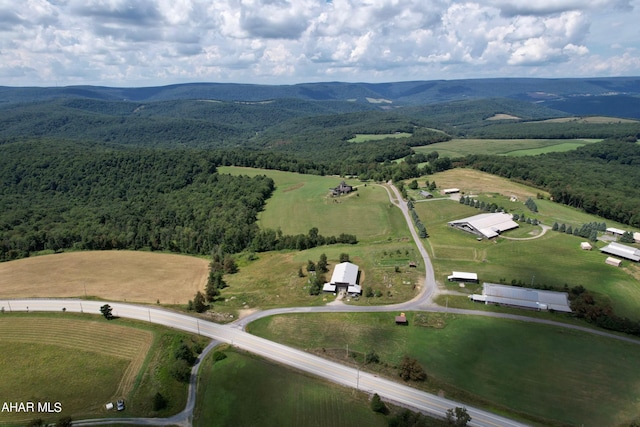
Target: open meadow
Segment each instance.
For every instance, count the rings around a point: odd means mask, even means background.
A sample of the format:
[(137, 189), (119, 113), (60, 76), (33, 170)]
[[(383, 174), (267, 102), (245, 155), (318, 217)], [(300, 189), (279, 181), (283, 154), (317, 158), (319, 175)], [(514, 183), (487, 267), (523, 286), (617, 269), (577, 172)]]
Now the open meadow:
[[(427, 382), (411, 384), (474, 405), (486, 407), (540, 425), (580, 425), (596, 427), (626, 425), (638, 415), (640, 404), (636, 398), (640, 388), (640, 374), (636, 368), (639, 346), (581, 332), (510, 320), (434, 313), (408, 313), (409, 327), (400, 327), (394, 324), (394, 313), (362, 313), (340, 314), (309, 314), (284, 315), (261, 319), (249, 325), (249, 331), (259, 336), (339, 360), (354, 366), (358, 363), (353, 357), (374, 351), (380, 358), (380, 364), (364, 364), (364, 369), (397, 378), (396, 366), (404, 354), (418, 359), (428, 375)], [(351, 355), (346, 358), (347, 344)]]
[[(637, 309), (640, 305), (640, 266), (632, 262), (624, 262), (621, 269), (604, 264), (606, 256), (597, 250), (587, 251), (580, 250), (580, 244), (585, 238), (549, 230), (543, 235), (542, 227), (523, 223), (518, 229), (506, 232), (498, 239), (477, 241), (474, 235), (449, 227), (446, 222), (482, 213), (478, 210), (451, 200), (435, 200), (415, 204), (416, 211), (429, 232), (428, 246), (431, 253), (437, 280), (444, 284), (451, 271), (468, 271), (477, 272), (481, 282), (510, 283), (514, 280), (525, 285), (535, 284), (553, 286), (559, 288), (582, 285), (613, 306), (617, 314), (638, 319)], [(536, 199), (536, 189), (474, 170), (456, 169), (430, 176), (441, 187), (457, 187), (467, 194), (474, 194), (478, 200), (497, 203), (511, 213), (525, 214), (528, 218), (535, 218), (550, 228), (556, 222), (575, 228), (590, 222), (601, 222), (605, 220), (569, 207), (546, 200)], [(537, 213), (532, 212), (522, 203), (531, 196), (539, 209)], [(466, 291), (479, 291), (481, 286), (469, 286)], [(608, 226), (626, 228), (621, 224), (607, 222)], [(606, 242), (596, 242), (595, 248), (604, 246)], [(527, 240), (512, 240), (508, 237), (521, 239), (535, 237)], [(517, 201), (510, 201), (515, 194)], [(458, 286), (447, 284), (452, 289)]]
[[(1, 413), (0, 424), (21, 425), (37, 417), (52, 423), (68, 415), (73, 419), (129, 416), (164, 416), (177, 413), (185, 407), (187, 393), (187, 385), (174, 379), (169, 373), (175, 347), (181, 342), (206, 344), (206, 340), (158, 326), (121, 319), (109, 321), (95, 315), (63, 313), (2, 313), (0, 324), (0, 340), (3, 344), (2, 352), (0, 394), (7, 402), (60, 402), (62, 409), (61, 413)], [(162, 411), (153, 411), (152, 396), (161, 391), (168, 404)], [(105, 404), (121, 398), (125, 399), (126, 408), (124, 412), (106, 411)]]
[(198, 290), (203, 290), (206, 283), (208, 271), (208, 261), (196, 257), (148, 252), (124, 251), (89, 251), (87, 252), (73, 252), (39, 256), (0, 263), (0, 298), (57, 297), (97, 297), (101, 299), (147, 303), (176, 304), (186, 304)]
[(194, 426), (265, 426), (316, 426), (320, 425), (349, 427), (354, 426), (387, 426), (387, 420), (383, 415), (377, 414), (371, 410), (367, 394), (335, 385), (255, 356), (233, 351), (226, 351), (227, 358), (214, 363), (210, 355), (203, 363), (198, 388), (198, 397), (194, 419)]
[(452, 158), (475, 154), (498, 155), (518, 156), (542, 154), (543, 153), (567, 151), (572, 150), (584, 145), (598, 141), (591, 139), (451, 139), (453, 140), (428, 145), (420, 147), (414, 147), (414, 151), (426, 154), (437, 151), (441, 157), (450, 157)]
[(390, 205), (388, 194), (382, 186), (348, 179), (345, 180), (347, 184), (357, 187), (357, 191), (338, 197), (329, 196), (330, 189), (339, 185), (343, 178), (337, 177), (309, 175), (271, 170), (236, 167), (219, 167), (219, 173), (242, 174), (250, 176), (263, 174), (273, 179), (276, 185), (276, 190), (266, 204), (265, 210), (259, 214), (258, 223), (261, 228), (281, 229), (284, 234), (307, 234), (311, 228), (318, 227), (320, 235), (329, 236), (344, 233), (356, 235), (360, 242), (376, 242), (405, 236), (407, 232), (404, 219), (398, 209)]

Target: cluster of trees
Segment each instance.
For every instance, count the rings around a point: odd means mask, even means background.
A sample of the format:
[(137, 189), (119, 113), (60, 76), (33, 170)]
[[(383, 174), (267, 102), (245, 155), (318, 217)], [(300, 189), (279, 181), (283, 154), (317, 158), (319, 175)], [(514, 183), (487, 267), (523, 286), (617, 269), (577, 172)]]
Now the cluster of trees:
[(635, 190), (640, 178), (640, 145), (636, 144), (634, 136), (630, 138), (609, 139), (599, 143), (589, 144), (572, 151), (561, 153), (550, 153), (537, 156), (521, 157), (489, 156), (471, 155), (460, 162), (489, 173), (502, 176), (547, 190), (554, 201), (581, 209), (588, 213), (636, 227), (640, 227), (640, 212), (637, 208), (640, 203), (640, 194)]
[(426, 228), (422, 222), (421, 221), (417, 213), (414, 208), (413, 202), (409, 200), (408, 205), (409, 212), (415, 225), (418, 232), (420, 238), (427, 238), (428, 234)]
[(207, 283), (205, 287), (205, 298), (207, 303), (212, 303), (220, 294), (221, 290), (228, 286), (226, 282), (223, 278), (224, 274), (235, 274), (238, 270), (235, 260), (231, 254), (224, 253), (224, 252), (220, 246), (212, 253), (212, 261), (210, 262)]
[(612, 307), (608, 304), (598, 302), (590, 292), (580, 285), (571, 288), (569, 294), (570, 304), (574, 315), (596, 325), (605, 329), (611, 330), (637, 336), (640, 336), (640, 321), (634, 320), (616, 315)]
[(202, 350), (201, 346), (196, 346), (193, 348), (182, 340), (176, 347), (173, 354), (174, 358), (170, 367), (170, 373), (175, 379), (181, 382), (188, 382), (191, 375), (191, 369), (197, 360), (197, 356)]
[(503, 206), (498, 206), (495, 202), (489, 203), (484, 202), (486, 201), (481, 201), (472, 197), (462, 195), (459, 200), (459, 203), (468, 206), (487, 212), (495, 213), (496, 212), (504, 212), (505, 210)]
[(319, 258), (318, 262), (314, 263), (312, 260), (308, 260), (307, 266), (306, 268), (308, 272), (312, 274), (312, 276), (309, 280), (310, 283), (309, 292), (310, 295), (319, 295), (326, 280), (324, 274), (328, 272), (328, 262), (326, 254), (322, 253)]
[(536, 204), (530, 196), (524, 203), (527, 208), (531, 211), (535, 213), (539, 212)]
[(586, 238), (592, 241), (597, 241), (598, 236), (598, 232), (604, 232), (607, 228), (605, 223), (592, 222), (584, 224), (582, 226), (574, 228), (570, 225), (554, 223), (551, 230)]
[(294, 235), (283, 235), (281, 230), (266, 229), (257, 231), (250, 245), (250, 249), (256, 252), (263, 252), (267, 251), (288, 249), (303, 250), (325, 245), (338, 244), (357, 244), (357, 236), (345, 233), (341, 233), (339, 236), (332, 236), (326, 237), (319, 234), (319, 229), (313, 226), (306, 235), (302, 234)]

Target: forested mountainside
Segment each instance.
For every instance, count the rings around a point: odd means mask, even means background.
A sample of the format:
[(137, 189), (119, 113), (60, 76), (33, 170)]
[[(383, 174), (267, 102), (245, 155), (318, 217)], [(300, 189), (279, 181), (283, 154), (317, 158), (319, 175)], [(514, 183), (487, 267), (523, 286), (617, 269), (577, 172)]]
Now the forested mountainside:
[[(218, 245), (230, 252), (255, 248), (257, 214), (273, 189), (273, 182), (267, 178), (228, 177), (215, 172), (218, 165), (240, 165), (313, 174), (357, 175), (361, 180), (402, 180), (459, 166), (470, 166), (528, 183), (550, 192), (556, 201), (638, 227), (640, 196), (637, 192), (640, 122), (613, 118), (581, 121), (565, 112), (520, 99), (495, 98), (458, 100), (436, 104), (400, 107), (387, 103), (335, 100), (331, 94), (342, 85), (329, 83), (305, 86), (306, 90), (326, 91), (326, 95), (306, 93), (307, 99), (293, 98), (258, 101), (227, 101), (195, 99), (171, 99), (159, 101), (113, 100), (123, 94), (112, 88), (74, 88), (57, 99), (52, 89), (24, 88), (20, 104), (5, 95), (17, 96), (18, 89), (0, 88), (0, 159), (0, 260), (12, 259), (45, 249), (78, 248), (82, 249), (139, 248), (205, 254)], [(455, 159), (443, 158), (436, 152), (416, 153), (413, 147), (470, 137), (505, 138), (608, 138), (575, 151), (520, 158), (479, 156)], [(433, 90), (435, 82), (364, 86), (371, 90), (408, 97)], [(131, 89), (138, 97), (155, 98), (194, 94), (201, 86), (180, 85), (175, 87)], [(583, 89), (596, 86), (608, 90), (635, 90), (633, 78), (582, 82)], [(279, 245), (300, 247), (318, 243), (302, 236), (288, 236)], [(503, 92), (522, 81), (509, 81)], [(352, 96), (362, 85), (349, 85)], [(356, 236), (345, 236), (343, 241), (354, 242)]]
[(420, 105), (472, 99), (507, 98), (536, 102), (573, 114), (584, 114), (574, 110), (584, 108), (584, 101), (589, 102), (590, 97), (601, 97), (592, 105), (590, 114), (611, 114), (615, 105), (623, 102), (629, 106), (632, 101), (634, 107), (625, 109), (628, 114), (614, 114), (623, 117), (640, 117), (637, 98), (640, 94), (640, 78), (636, 77), (606, 78), (545, 79), (527, 78), (507, 78), (423, 81), (376, 83), (353, 83), (335, 82), (307, 83), (292, 85), (267, 85), (204, 83), (181, 84), (158, 87), (130, 88), (120, 88), (85, 86), (39, 88), (35, 87), (22, 88), (0, 87), (0, 103), (40, 102), (53, 99), (72, 98), (142, 102), (194, 99), (203, 99), (225, 101), (259, 101), (291, 98), (319, 101), (351, 101), (386, 108), (393, 106)]

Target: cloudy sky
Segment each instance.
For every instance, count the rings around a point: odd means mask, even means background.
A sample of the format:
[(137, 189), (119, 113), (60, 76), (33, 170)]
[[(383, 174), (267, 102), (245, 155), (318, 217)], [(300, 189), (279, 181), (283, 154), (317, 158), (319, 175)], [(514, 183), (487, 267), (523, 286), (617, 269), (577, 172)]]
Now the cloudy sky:
[(189, 82), (231, 82), (277, 84), (325, 81), (360, 81), (371, 82), (494, 77), (563, 77), (640, 75), (640, 0), (207, 0), (0, 0), (0, 86), (56, 86), (83, 84), (118, 86), (150, 86)]

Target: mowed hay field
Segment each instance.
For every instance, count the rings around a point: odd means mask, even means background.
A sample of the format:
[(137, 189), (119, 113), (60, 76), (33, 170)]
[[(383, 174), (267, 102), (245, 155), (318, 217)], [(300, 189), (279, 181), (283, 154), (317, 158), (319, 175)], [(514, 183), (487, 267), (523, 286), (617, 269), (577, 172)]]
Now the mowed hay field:
[(430, 313), (407, 313), (409, 326), (399, 327), (394, 324), (394, 313), (329, 313), (281, 315), (258, 320), (249, 325), (250, 332), (262, 337), (320, 354), (327, 353), (343, 359), (347, 343), (350, 350), (359, 354), (374, 351), (380, 356), (381, 365), (365, 365), (364, 369), (397, 378), (397, 370), (383, 367), (385, 363), (395, 366), (405, 354), (417, 358), (429, 377), (424, 384), (411, 384), (436, 393), (442, 391), (445, 396), (472, 405), (493, 408), (507, 416), (519, 414), (538, 425), (580, 425), (596, 427), (627, 425), (640, 413), (640, 372), (637, 368), (638, 345), (581, 332), (538, 324), (502, 319)]
[(333, 426), (337, 427), (368, 426), (387, 426), (387, 419), (371, 410), (367, 394), (335, 385), (252, 355), (227, 350), (227, 358), (214, 363), (209, 356), (202, 365), (193, 425), (197, 427), (222, 426), (262, 426)]
[(159, 253), (127, 251), (92, 251), (88, 252), (75, 252), (47, 255), (0, 263), (0, 298), (54, 297), (97, 297), (108, 300), (149, 303), (174, 304), (186, 304), (198, 290), (204, 289), (208, 272), (208, 261), (194, 257)]
[(320, 235), (329, 236), (344, 233), (356, 235), (360, 242), (372, 242), (391, 239), (406, 235), (407, 231), (403, 216), (397, 208), (390, 206), (388, 193), (382, 186), (346, 179), (346, 183), (357, 187), (357, 191), (341, 197), (329, 197), (329, 189), (339, 185), (343, 178), (337, 177), (306, 175), (288, 172), (237, 167), (220, 167), (218, 172), (236, 175), (242, 174), (250, 176), (263, 174), (273, 179), (276, 185), (273, 196), (268, 200), (264, 211), (259, 214), (258, 222), (261, 228), (281, 229), (284, 234), (307, 234), (311, 228), (318, 227)]
[(105, 403), (129, 396), (155, 337), (152, 332), (107, 322), (45, 317), (19, 317), (3, 316), (0, 326), (0, 340), (2, 344), (0, 395), (5, 401), (18, 402), (61, 402), (62, 412), (58, 414), (4, 413), (0, 414), (0, 422), (21, 422), (40, 417), (52, 421), (64, 416), (71, 416), (76, 419), (86, 416), (99, 414), (106, 415)]

